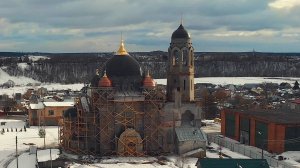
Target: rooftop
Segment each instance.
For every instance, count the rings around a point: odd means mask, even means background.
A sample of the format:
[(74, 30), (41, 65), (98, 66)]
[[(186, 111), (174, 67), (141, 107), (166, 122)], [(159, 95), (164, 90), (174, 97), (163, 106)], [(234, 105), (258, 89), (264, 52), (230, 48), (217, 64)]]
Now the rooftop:
[(269, 168), (269, 166), (266, 160), (264, 159), (221, 159), (209, 158), (205, 158), (203, 159), (199, 159), (196, 164), (198, 167), (205, 168), (259, 168)]
[(205, 138), (202, 132), (199, 128), (189, 127), (178, 127), (176, 128), (175, 129), (176, 135), (178, 139), (178, 141), (182, 142), (182, 141), (199, 140), (205, 140)]
[(251, 117), (268, 122), (271, 122), (279, 124), (299, 124), (300, 126), (300, 112), (283, 110), (273, 110), (255, 109), (244, 110), (232, 109), (226, 109), (225, 112), (231, 112), (229, 111), (240, 113), (244, 116)]
[(43, 109), (44, 109), (44, 104), (41, 102), (36, 103), (38, 104), (33, 104), (31, 103), (30, 105), (30, 109), (34, 110)]
[(44, 105), (47, 107), (53, 106), (58, 107), (73, 107), (74, 106), (74, 102), (44, 102)]

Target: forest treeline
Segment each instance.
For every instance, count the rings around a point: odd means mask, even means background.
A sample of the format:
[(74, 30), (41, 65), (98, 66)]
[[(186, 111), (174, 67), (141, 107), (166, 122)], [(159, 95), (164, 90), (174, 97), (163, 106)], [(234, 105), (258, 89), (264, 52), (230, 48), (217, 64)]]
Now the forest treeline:
[[(42, 82), (74, 83), (83, 82), (88, 82), (95, 74), (95, 70), (98, 69), (102, 70), (102, 67), (105, 63), (114, 53), (12, 53), (6, 52), (8, 53), (0, 53), (0, 65), (2, 69), (11, 75), (18, 76), (27, 76)], [(272, 53), (250, 52), (195, 52), (195, 77), (250, 77), (254, 76), (261, 77), (300, 77), (300, 54), (296, 53)], [(155, 51), (151, 52), (134, 52), (129, 54), (138, 60), (142, 68), (146, 72), (148, 69), (154, 78), (166, 78), (166, 74), (168, 53), (160, 51)], [(50, 58), (48, 59), (32, 60), (32, 56), (44, 56)], [(19, 66), (21, 62), (23, 65)]]

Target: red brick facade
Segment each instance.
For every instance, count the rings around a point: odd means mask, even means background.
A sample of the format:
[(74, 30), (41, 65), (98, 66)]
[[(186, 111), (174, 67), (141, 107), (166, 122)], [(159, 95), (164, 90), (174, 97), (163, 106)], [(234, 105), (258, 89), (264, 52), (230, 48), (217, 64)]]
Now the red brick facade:
[(281, 153), (285, 151), (285, 146), (284, 142), (285, 138), (285, 130), (288, 125), (276, 123), (259, 119), (254, 116), (244, 115), (243, 113), (230, 111), (228, 110), (224, 110), (222, 111), (221, 112), (221, 134), (225, 136), (226, 120), (226, 115), (227, 113), (232, 114), (234, 114), (235, 118), (235, 131), (234, 135), (235, 135), (233, 139), (237, 141), (240, 141), (240, 119), (243, 118), (248, 118), (250, 122), (250, 144), (251, 146), (255, 146), (256, 125), (256, 121), (258, 121), (266, 123), (267, 125), (268, 130), (267, 149), (269, 152)]

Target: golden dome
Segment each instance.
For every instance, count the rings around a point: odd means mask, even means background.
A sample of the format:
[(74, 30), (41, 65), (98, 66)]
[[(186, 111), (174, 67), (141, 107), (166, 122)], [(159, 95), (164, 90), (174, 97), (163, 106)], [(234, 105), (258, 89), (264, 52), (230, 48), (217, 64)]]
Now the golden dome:
[(116, 55), (121, 55), (119, 56), (127, 55), (128, 55), (128, 54), (124, 46), (124, 42), (122, 38), (121, 40), (121, 43), (119, 48), (117, 52), (116, 51)]

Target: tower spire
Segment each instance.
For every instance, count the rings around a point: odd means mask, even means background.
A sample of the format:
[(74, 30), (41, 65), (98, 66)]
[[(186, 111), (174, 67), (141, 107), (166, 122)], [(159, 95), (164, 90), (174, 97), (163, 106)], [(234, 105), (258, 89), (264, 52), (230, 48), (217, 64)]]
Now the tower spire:
[(121, 55), (119, 56), (127, 55), (128, 55), (128, 54), (124, 46), (124, 42), (122, 32), (121, 33), (121, 41), (120, 46), (117, 52), (116, 51), (116, 55)]
[(181, 19), (180, 24), (183, 25), (183, 14), (181, 12)]
[[(173, 32), (171, 38), (171, 42), (168, 51), (169, 56), (168, 59), (167, 80), (167, 100), (173, 102), (179, 101), (185, 102), (189, 102), (194, 101), (194, 50), (192, 44), (191, 39), (188, 33), (184, 28), (182, 24), (183, 24), (183, 18), (181, 15), (181, 23), (179, 27)], [(178, 96), (176, 90), (180, 91)]]
[(123, 35), (121, 30), (121, 42), (123, 42)]

